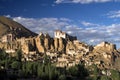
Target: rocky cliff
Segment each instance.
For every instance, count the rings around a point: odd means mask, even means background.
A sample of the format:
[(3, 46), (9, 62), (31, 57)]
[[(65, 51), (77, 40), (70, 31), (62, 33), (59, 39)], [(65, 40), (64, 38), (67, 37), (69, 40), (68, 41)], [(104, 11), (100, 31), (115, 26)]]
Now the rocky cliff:
[[(52, 38), (48, 35), (42, 33), (37, 36), (32, 38), (23, 38), (17, 39), (17, 41), (16, 42), (12, 42), (11, 44), (5, 43), (1, 43), (0, 47), (2, 48), (9, 49), (16, 49), (21, 47), (24, 54), (31, 55), (31, 53), (35, 55), (40, 54), (46, 54), (50, 56), (52, 60), (53, 61), (57, 61), (57, 66), (65, 67), (70, 66), (74, 66), (76, 64), (83, 63), (87, 66), (91, 66), (92, 64), (96, 64), (99, 68), (104, 69), (115, 68), (120, 69), (120, 66), (117, 64), (120, 64), (118, 60), (120, 60), (120, 52), (116, 50), (116, 45), (111, 43), (105, 42), (103, 42), (99, 44), (94, 47), (87, 44), (79, 41), (77, 40), (70, 41), (70, 40), (67, 41), (66, 39), (62, 38)], [(14, 43), (14, 47), (13, 44), (13, 43)], [(57, 57), (56, 59), (54, 58)]]
[(66, 40), (62, 38), (51, 38), (47, 33), (47, 37), (46, 34), (42, 34), (42, 33), (38, 35), (35, 40), (36, 40), (36, 46), (39, 52), (39, 53), (52, 52), (65, 52), (66, 42)]
[(111, 43), (105, 42), (103, 42), (95, 46), (93, 50), (87, 54), (86, 54), (82, 57), (81, 61), (85, 62), (86, 65), (90, 65), (95, 64), (100, 68), (103, 69), (107, 68), (105, 69), (114, 68), (116, 67), (115, 64), (115, 63), (119, 61), (117, 60), (120, 56), (120, 54), (116, 49), (116, 45)]
[[(120, 69), (120, 61), (119, 63), (120, 57), (120, 50), (119, 52), (116, 48), (116, 45), (108, 42), (103, 42), (95, 46), (94, 47), (85, 43), (81, 42), (75, 38), (71, 36), (66, 36), (66, 33), (62, 34), (64, 33), (60, 31), (55, 32), (55, 38), (50, 37), (48, 34), (45, 34), (41, 33), (38, 35), (30, 31), (18, 23), (8, 18), (4, 17), (0, 17), (0, 37), (3, 37), (1, 38), (0, 39), (0, 49), (4, 48), (5, 49), (7, 53), (15, 53), (16, 50), (20, 48), (22, 49), (22, 52), (25, 59), (30, 61), (39, 60), (39, 58), (41, 56), (37, 56), (42, 54), (42, 55), (46, 54), (46, 55), (50, 56), (52, 63), (56, 63), (56, 66), (63, 67), (68, 67), (73, 66), (77, 64), (82, 63), (86, 65), (87, 66), (92, 66), (90, 65), (95, 64), (101, 69), (109, 69), (113, 68), (116, 69)], [(15, 37), (17, 38), (13, 40), (13, 37)]]
[[(109, 68), (113, 68), (118, 67), (116, 68), (120, 67), (115, 65), (119, 64), (118, 61), (120, 57), (120, 52), (116, 50), (116, 45), (108, 42), (102, 42), (94, 47), (84, 43), (77, 40), (69, 41), (69, 40), (67, 41), (63, 38), (57, 38), (45, 37), (45, 35), (43, 34), (37, 37), (36, 38), (36, 42), (37, 48), (40, 54), (41, 53), (50, 53), (48, 56), (55, 57), (57, 56), (54, 54), (55, 55), (51, 54), (52, 53), (57, 53), (58, 55), (57, 58), (58, 57), (57, 61), (57, 65), (62, 66), (74, 65), (80, 63), (78, 62), (83, 63), (87, 66), (89, 66), (93, 64), (96, 64), (99, 68), (104, 69), (104, 68), (108, 69)], [(63, 54), (60, 54), (58, 53), (62, 53)], [(59, 56), (60, 55), (62, 56)]]

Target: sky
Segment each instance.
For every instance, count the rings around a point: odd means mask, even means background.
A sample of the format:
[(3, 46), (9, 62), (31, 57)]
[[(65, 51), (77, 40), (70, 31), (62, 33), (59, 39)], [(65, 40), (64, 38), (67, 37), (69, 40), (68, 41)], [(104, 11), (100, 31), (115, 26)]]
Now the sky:
[(11, 18), (15, 21), (19, 22), (20, 23), (29, 29), (39, 34), (41, 32), (45, 33), (49, 33), (52, 37), (54, 35), (54, 31), (59, 29), (71, 35), (76, 36), (77, 36), (78, 40), (87, 43), (91, 45), (95, 45), (103, 41), (107, 41), (113, 43), (117, 45), (117, 48), (120, 48), (120, 0), (0, 0), (0, 14), (1, 16), (5, 16)]

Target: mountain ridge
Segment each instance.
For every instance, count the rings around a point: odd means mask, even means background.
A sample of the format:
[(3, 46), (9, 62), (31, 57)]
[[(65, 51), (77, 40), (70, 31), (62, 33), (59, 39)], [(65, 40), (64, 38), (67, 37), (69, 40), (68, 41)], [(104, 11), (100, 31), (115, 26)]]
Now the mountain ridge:
[(15, 37), (19, 38), (23, 37), (27, 37), (32, 36), (32, 37), (37, 35), (37, 34), (24, 27), (24, 26), (19, 23), (17, 23), (17, 22), (12, 20), (12, 19), (9, 18), (4, 16), (0, 16), (0, 36), (1, 38), (4, 34), (5, 35), (9, 33), (14, 34)]
[[(32, 32), (20, 24), (8, 18), (4, 17), (0, 17), (0, 36), (10, 33), (12, 33), (12, 35), (14, 35), (19, 39), (12, 39), (12, 36), (10, 39), (9, 36), (4, 41), (4, 37), (3, 40), (1, 38), (0, 47), (2, 50), (3, 48), (7, 51), (6, 52), (10, 53), (10, 54), (17, 51), (16, 50), (20, 48), (22, 49), (23, 59), (23, 60), (32, 61), (39, 60), (38, 53), (39, 55), (43, 55), (45, 54), (51, 57), (51, 61), (57, 64), (56, 65), (56, 66), (61, 67), (70, 67), (80, 63), (84, 63), (85, 65), (89, 66), (93, 64), (96, 64), (99, 68), (104, 69), (104, 68), (109, 69), (116, 68), (120, 69), (120, 61), (119, 63), (120, 57), (120, 52), (116, 50), (116, 45), (108, 42), (103, 42), (95, 46), (92, 46), (78, 40), (77, 39), (77, 38), (73, 36), (67, 35), (68, 34), (57, 29), (54, 33), (55, 38), (50, 37), (49, 34), (45, 34), (41, 33), (38, 35)], [(34, 54), (34, 57), (30, 57), (28, 56), (33, 56)], [(36, 36), (34, 37), (29, 37), (31, 36)], [(10, 44), (8, 43), (9, 41), (10, 43)], [(25, 37), (27, 38), (22, 38)], [(12, 49), (12, 52), (11, 51)]]

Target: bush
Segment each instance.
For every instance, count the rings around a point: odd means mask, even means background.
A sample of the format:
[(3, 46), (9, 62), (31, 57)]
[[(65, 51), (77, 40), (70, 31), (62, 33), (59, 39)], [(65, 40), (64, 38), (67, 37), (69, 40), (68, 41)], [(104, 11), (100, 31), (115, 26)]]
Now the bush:
[(64, 75), (60, 75), (58, 79), (59, 80), (66, 80), (66, 76)]
[(112, 80), (107, 76), (101, 76), (101, 79), (99, 80)]
[(79, 76), (80, 74), (79, 73), (78, 66), (73, 66), (69, 68), (67, 72), (69, 75), (74, 76)]
[(47, 65), (42, 64), (40, 65), (39, 63), (38, 68), (38, 73), (37, 71), (38, 75), (38, 76), (40, 79), (47, 80), (56, 80), (58, 78), (59, 72), (56, 68), (57, 67), (52, 66), (51, 64), (47, 64)]
[(89, 70), (85, 69), (84, 65), (78, 65), (70, 67), (67, 71), (67, 75), (69, 75), (75, 78), (79, 78), (79, 79), (83, 80), (87, 77), (89, 76), (88, 71)]
[(11, 65), (12, 68), (15, 69), (20, 69), (21, 67), (21, 63), (17, 61), (14, 61)]
[(111, 70), (111, 76), (112, 80), (120, 80), (120, 75), (119, 71), (113, 70)]

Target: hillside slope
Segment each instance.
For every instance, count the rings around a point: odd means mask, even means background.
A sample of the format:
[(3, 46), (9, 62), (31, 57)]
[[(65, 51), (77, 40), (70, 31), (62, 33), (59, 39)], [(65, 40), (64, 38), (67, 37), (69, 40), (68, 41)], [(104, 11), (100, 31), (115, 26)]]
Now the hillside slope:
[(0, 16), (0, 37), (6, 34), (7, 34), (11, 33), (15, 35), (15, 37), (19, 38), (22, 37), (36, 36), (37, 34), (29, 30), (22, 25), (16, 22), (9, 18), (2, 16)]

